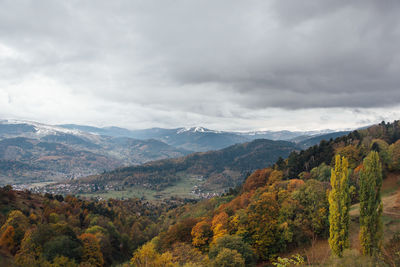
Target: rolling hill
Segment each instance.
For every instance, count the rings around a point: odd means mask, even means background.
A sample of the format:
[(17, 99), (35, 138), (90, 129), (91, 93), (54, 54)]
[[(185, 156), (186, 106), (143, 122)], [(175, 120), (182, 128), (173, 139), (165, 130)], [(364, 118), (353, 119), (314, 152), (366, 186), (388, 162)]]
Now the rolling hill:
[[(67, 187), (75, 189), (76, 193), (89, 193), (93, 191), (92, 187), (87, 187), (87, 184), (96, 185), (96, 188), (106, 188), (113, 190), (123, 188), (142, 188), (155, 191), (161, 191), (174, 186), (187, 183), (189, 180), (194, 182), (191, 188), (187, 188), (186, 197), (191, 193), (197, 195), (208, 193), (222, 192), (230, 188), (241, 184), (248, 174), (255, 170), (272, 164), (280, 157), (287, 157), (291, 151), (296, 149), (295, 144), (287, 141), (276, 141), (261, 139), (246, 143), (234, 145), (224, 149), (216, 151), (202, 152), (194, 153), (184, 157), (154, 161), (138, 166), (134, 166), (116, 169), (116, 170), (70, 182)], [(101, 195), (102, 189), (95, 193)], [(53, 190), (58, 186), (52, 186)], [(60, 191), (56, 193), (64, 193)], [(89, 188), (89, 191), (84, 189)]]

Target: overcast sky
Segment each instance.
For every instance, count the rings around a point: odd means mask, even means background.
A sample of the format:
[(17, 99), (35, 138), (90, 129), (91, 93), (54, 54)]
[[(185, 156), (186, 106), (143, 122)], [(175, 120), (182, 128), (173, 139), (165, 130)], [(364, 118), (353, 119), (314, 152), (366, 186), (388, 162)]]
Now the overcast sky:
[(130, 128), (201, 126), (223, 130), (283, 129), (298, 130), (357, 127), (385, 120), (400, 119), (400, 1), (305, 0), (301, 1), (278, 0), (274, 1), (162, 0), (155, 1), (85, 0), (0, 0), (0, 118), (28, 119), (48, 123), (78, 123), (99, 126), (115, 125)]

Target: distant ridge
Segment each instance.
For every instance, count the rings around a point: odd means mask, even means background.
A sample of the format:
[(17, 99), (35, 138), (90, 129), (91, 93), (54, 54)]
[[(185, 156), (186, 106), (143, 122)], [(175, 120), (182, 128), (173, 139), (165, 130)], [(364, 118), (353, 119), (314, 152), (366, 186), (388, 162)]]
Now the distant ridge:
[(79, 130), (97, 134), (119, 137), (128, 137), (138, 139), (156, 139), (175, 147), (191, 151), (202, 152), (221, 149), (235, 144), (248, 142), (253, 140), (260, 139), (278, 140), (291, 141), (299, 137), (303, 140), (320, 135), (335, 132), (334, 130), (308, 131), (289, 131), (285, 130), (279, 131), (260, 131), (236, 132), (213, 130), (200, 126), (169, 129), (161, 128), (153, 128), (137, 130), (132, 130), (116, 127), (108, 127), (100, 128), (96, 127), (72, 124), (58, 125), (73, 130)]

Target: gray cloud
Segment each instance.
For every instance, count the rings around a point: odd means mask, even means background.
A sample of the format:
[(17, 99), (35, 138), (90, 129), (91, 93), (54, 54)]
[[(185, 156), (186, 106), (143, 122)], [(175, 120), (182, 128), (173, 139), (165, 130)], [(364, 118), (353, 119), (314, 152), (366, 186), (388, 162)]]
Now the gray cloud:
[[(253, 128), (260, 124), (278, 126), (279, 122), (272, 123), (271, 116), (295, 116), (298, 123), (300, 118), (323, 121), (321, 113), (335, 113), (339, 117), (348, 113), (359, 114), (345, 125), (355, 125), (362, 121), (372, 121), (385, 117), (391, 119), (399, 114), (392, 110), (400, 103), (400, 16), (400, 3), (396, 1), (330, 1), (289, 1), (285, 0), (257, 1), (122, 1), (104, 1), (0, 0), (0, 102), (0, 116), (28, 116), (48, 120), (75, 120), (92, 123), (128, 125), (132, 127), (169, 126), (200, 124), (228, 128)], [(360, 113), (352, 113), (352, 109), (373, 109), (365, 119)], [(298, 127), (314, 127), (312, 122)], [(312, 116), (317, 109), (319, 114)]]

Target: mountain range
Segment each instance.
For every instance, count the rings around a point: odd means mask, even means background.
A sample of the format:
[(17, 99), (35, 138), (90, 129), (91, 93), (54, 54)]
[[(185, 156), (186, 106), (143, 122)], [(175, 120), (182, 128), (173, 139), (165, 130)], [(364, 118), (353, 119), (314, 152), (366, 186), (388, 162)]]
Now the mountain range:
[(172, 158), (187, 155), (190, 151), (176, 148), (157, 140), (152, 139), (146, 140), (141, 140), (125, 137), (117, 137), (93, 134), (88, 132), (67, 129), (61, 127), (29, 122), (3, 122), (0, 125), (0, 183), (25, 183), (50, 181), (77, 178), (110, 170), (123, 166), (138, 165), (149, 161), (167, 158)]
[(297, 142), (296, 138), (301, 137), (300, 141), (313, 137), (335, 132), (334, 130), (308, 131), (289, 131), (285, 130), (279, 131), (260, 131), (238, 132), (220, 131), (212, 130), (202, 127), (188, 127), (168, 129), (160, 128), (153, 128), (138, 130), (132, 130), (116, 127), (105, 127), (103, 128), (71, 124), (58, 125), (65, 129), (82, 131), (100, 135), (105, 135), (117, 137), (128, 137), (142, 140), (151, 139), (155, 139), (175, 147), (196, 152), (202, 152), (221, 149), (239, 143), (243, 143), (258, 139), (280, 140)]

